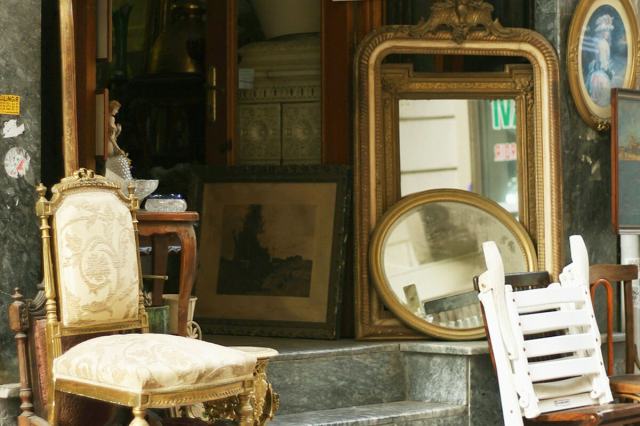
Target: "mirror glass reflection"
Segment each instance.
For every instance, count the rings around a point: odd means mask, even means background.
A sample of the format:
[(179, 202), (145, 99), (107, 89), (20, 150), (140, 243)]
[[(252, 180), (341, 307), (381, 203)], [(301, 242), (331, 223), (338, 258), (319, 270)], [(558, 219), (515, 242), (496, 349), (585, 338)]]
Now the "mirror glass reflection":
[(482, 273), (486, 269), (482, 252), (482, 242), (490, 240), (495, 241), (503, 257), (506, 272), (527, 271), (527, 258), (515, 235), (498, 219), (480, 208), (460, 202), (440, 201), (417, 205), (399, 218), (391, 227), (382, 248), (383, 275), (397, 299), (413, 313), (436, 325), (451, 328), (473, 328), (483, 326), (477, 295), (473, 289), (473, 277)]
[(430, 189), (451, 188), (472, 191), (495, 201), (516, 217), (518, 216), (517, 131), (517, 118), (516, 103), (514, 99), (399, 99), (400, 183), (402, 196)]

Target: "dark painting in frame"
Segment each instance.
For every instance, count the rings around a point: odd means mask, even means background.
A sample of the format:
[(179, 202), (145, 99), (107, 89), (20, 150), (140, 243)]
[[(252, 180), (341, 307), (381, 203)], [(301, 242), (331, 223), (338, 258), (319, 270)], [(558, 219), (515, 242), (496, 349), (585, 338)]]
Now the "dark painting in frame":
[(197, 169), (197, 203), (200, 214), (199, 245), (199, 263), (194, 294), (198, 297), (195, 315), (205, 334), (229, 334), (330, 339), (339, 337), (339, 329), (341, 290), (344, 285), (347, 231), (351, 205), (350, 169), (345, 166), (238, 166), (234, 167), (205, 167)]
[(612, 94), (611, 152), (612, 169), (612, 219), (614, 231), (619, 234), (640, 234), (640, 191), (638, 191), (638, 182), (640, 182), (640, 91), (627, 89), (613, 89)]

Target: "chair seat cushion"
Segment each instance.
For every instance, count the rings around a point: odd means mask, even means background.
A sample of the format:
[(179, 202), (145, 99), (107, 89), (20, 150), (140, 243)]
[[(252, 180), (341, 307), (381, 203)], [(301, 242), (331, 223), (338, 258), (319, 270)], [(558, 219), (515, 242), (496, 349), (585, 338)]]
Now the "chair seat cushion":
[(78, 344), (53, 361), (53, 375), (56, 380), (62, 379), (121, 390), (137, 392), (154, 392), (177, 391), (188, 388), (220, 385), (251, 377), (256, 363), (256, 357), (245, 352), (198, 340), (171, 335), (145, 333), (147, 334), (123, 334), (98, 337)]

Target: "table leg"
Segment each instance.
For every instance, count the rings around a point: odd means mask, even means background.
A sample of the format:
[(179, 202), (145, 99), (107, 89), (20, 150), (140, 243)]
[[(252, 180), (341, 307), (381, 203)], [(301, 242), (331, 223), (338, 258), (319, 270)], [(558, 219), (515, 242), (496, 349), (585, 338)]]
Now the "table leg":
[[(169, 236), (165, 234), (152, 236), (153, 270), (153, 274), (165, 276), (167, 272), (167, 264), (169, 240)], [(165, 281), (162, 279), (153, 279), (152, 306), (163, 306), (163, 301), (162, 296), (164, 289)]]
[(189, 226), (181, 226), (178, 230), (177, 234), (180, 240), (182, 249), (181, 250), (178, 310), (178, 335), (183, 336), (187, 336), (187, 329), (189, 302), (191, 295), (195, 275), (196, 265), (196, 236), (193, 228), (190, 224)]

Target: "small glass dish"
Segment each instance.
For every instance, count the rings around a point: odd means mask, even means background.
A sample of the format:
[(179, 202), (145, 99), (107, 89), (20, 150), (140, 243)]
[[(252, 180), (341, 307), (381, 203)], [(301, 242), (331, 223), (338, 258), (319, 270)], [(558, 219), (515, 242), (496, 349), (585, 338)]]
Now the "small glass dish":
[(144, 205), (145, 210), (159, 212), (179, 212), (186, 211), (187, 207), (186, 202), (181, 194), (155, 194), (148, 197)]
[(135, 196), (141, 204), (144, 200), (146, 198), (156, 190), (159, 184), (159, 180), (155, 179), (133, 179), (135, 189), (134, 192)]

